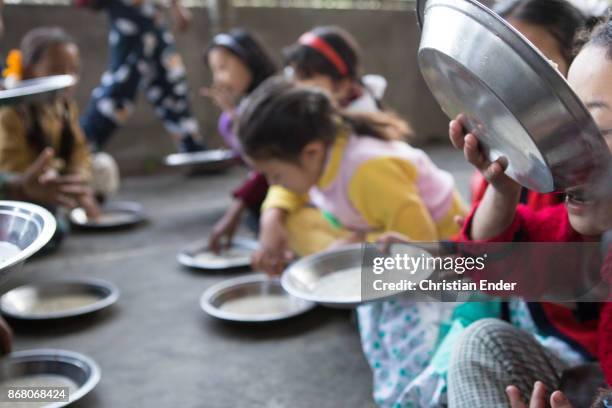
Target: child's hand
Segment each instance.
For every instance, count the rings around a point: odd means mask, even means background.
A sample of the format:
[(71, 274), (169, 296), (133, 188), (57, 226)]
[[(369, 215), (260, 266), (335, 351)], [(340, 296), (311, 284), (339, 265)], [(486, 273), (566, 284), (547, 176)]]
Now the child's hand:
[(242, 213), (245, 207), (243, 202), (240, 200), (235, 200), (231, 207), (227, 211), (224, 215), (215, 225), (208, 241), (208, 248), (215, 253), (219, 254), (222, 250), (230, 247), (232, 240), (241, 218)]
[(203, 97), (209, 98), (218, 108), (224, 112), (234, 112), (238, 99), (231, 91), (222, 87), (214, 85), (210, 87), (204, 87), (200, 88), (200, 95)]
[(81, 177), (76, 175), (59, 176), (56, 171), (51, 170), (52, 163), (54, 159), (54, 154), (53, 149), (48, 148), (43, 151), (36, 160), (24, 173), (9, 181), (9, 189), (13, 194), (13, 198), (45, 204), (66, 206), (65, 207), (72, 208), (76, 206), (77, 202), (76, 198), (86, 192), (88, 188)]
[(261, 249), (255, 252), (252, 259), (252, 265), (254, 269), (261, 270), (270, 275), (278, 275), (282, 273), (288, 263), (295, 257), (291, 250), (289, 249), (287, 231), (284, 225), (284, 214), (283, 210), (277, 209), (268, 209), (261, 216), (260, 240)]
[(465, 133), (464, 120), (463, 115), (458, 115), (456, 119), (451, 121), (449, 125), (449, 136), (454, 147), (463, 151), (467, 161), (479, 170), (483, 175), (489, 184), (502, 193), (506, 192), (513, 193), (518, 189), (520, 190), (520, 185), (505, 174), (505, 170), (508, 164), (507, 158), (501, 157), (492, 163), (483, 153), (480, 148), (477, 138), (471, 133)]
[(92, 190), (90, 189), (85, 193), (78, 197), (78, 201), (80, 206), (84, 209), (87, 215), (87, 219), (91, 221), (95, 221), (99, 219), (101, 215), (101, 211), (99, 207), (98, 203)]
[(507, 159), (502, 157), (493, 162), (487, 159), (481, 150), (477, 138), (472, 134), (465, 134), (464, 126), (465, 120), (463, 115), (459, 115), (456, 119), (449, 123), (449, 135), (452, 143), (455, 148), (463, 150), (466, 159), (482, 173), (489, 185), (472, 221), (471, 230), (467, 234), (474, 240), (484, 240), (493, 238), (502, 233), (512, 224), (520, 197), (521, 186), (504, 173), (507, 166)]
[[(523, 403), (519, 389), (515, 386), (510, 386), (506, 388), (506, 393), (510, 401), (511, 408), (547, 408), (546, 397), (546, 390), (544, 384), (538, 381), (535, 384), (528, 406)], [(561, 391), (556, 391), (551, 394), (550, 403), (551, 408), (573, 408), (573, 406)]]

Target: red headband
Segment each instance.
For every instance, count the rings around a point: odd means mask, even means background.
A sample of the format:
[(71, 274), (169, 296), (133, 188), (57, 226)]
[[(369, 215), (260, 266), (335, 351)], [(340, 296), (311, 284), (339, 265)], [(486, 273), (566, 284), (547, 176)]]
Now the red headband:
[(306, 32), (299, 38), (298, 43), (302, 45), (307, 46), (317, 51), (325, 57), (330, 62), (331, 62), (341, 75), (344, 76), (348, 75), (348, 69), (346, 64), (336, 51), (324, 40), (311, 32)]

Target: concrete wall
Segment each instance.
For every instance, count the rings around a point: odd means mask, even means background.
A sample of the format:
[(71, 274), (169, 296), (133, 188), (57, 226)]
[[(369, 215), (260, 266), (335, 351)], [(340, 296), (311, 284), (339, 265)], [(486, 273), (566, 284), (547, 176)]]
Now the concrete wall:
[[(447, 121), (426, 87), (417, 68), (416, 55), (419, 35), (414, 12), (402, 11), (328, 10), (263, 8), (236, 8), (233, 13), (233, 21), (260, 34), (271, 50), (276, 50), (279, 57), (281, 48), (291, 43), (303, 32), (315, 25), (330, 24), (340, 25), (353, 33), (363, 48), (365, 72), (382, 74), (389, 80), (389, 86), (385, 100), (387, 104), (412, 122), (421, 142), (445, 140)], [(82, 78), (77, 97), (81, 107), (85, 106), (91, 91), (97, 84), (106, 64), (107, 54), (107, 24), (103, 13), (60, 6), (28, 5), (14, 6), (9, 4), (5, 10), (6, 33), (0, 48), (5, 55), (7, 50), (18, 46), (20, 38), (31, 28), (42, 25), (58, 25), (63, 27), (79, 41), (83, 62)], [(174, 150), (172, 144), (144, 98), (140, 98), (139, 106), (127, 125), (117, 133), (107, 148), (116, 156), (124, 173), (137, 173), (157, 170), (161, 157)], [(187, 66), (194, 110), (212, 145), (221, 143), (215, 133), (218, 110), (207, 101), (198, 96), (198, 89), (209, 82), (209, 74), (202, 64), (201, 51), (211, 37), (211, 27), (206, 9), (193, 9), (194, 20), (189, 32), (177, 35), (177, 42)]]

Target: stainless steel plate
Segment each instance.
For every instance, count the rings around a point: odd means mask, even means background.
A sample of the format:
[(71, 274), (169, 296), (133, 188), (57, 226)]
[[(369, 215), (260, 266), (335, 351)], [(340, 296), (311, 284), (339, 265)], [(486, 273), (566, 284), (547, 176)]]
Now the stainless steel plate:
[(85, 211), (82, 207), (71, 210), (69, 217), (72, 224), (87, 229), (112, 229), (133, 226), (144, 221), (146, 219), (142, 205), (135, 202), (124, 202), (118, 201), (105, 204), (102, 208), (102, 217), (97, 221), (89, 220)]
[(230, 248), (218, 255), (210, 251), (200, 251), (186, 250), (178, 254), (177, 259), (179, 263), (187, 267), (199, 269), (212, 270), (222, 270), (236, 268), (246, 267), (250, 265), (251, 256), (254, 251), (258, 249), (259, 245), (257, 241), (251, 239), (240, 237), (235, 237)]
[(116, 302), (119, 296), (119, 289), (111, 283), (101, 280), (88, 278), (71, 280), (39, 282), (18, 287), (0, 297), (0, 312), (9, 318), (24, 320), (47, 320), (67, 318), (90, 314), (108, 307)]
[[(281, 280), (283, 288), (292, 295), (299, 298), (333, 308), (353, 308), (364, 303), (381, 300), (395, 296), (402, 292), (376, 292), (362, 288), (362, 283), (370, 284), (374, 276), (369, 267), (365, 266), (364, 244), (355, 244), (319, 253), (300, 259), (288, 267), (284, 272)], [(392, 247), (392, 251), (410, 256), (432, 256), (424, 250), (415, 246), (402, 245)], [(411, 277), (416, 281), (425, 279), (434, 271), (426, 271), (427, 274), (420, 273), (416, 276)], [(389, 256), (395, 256), (393, 252)], [(392, 273), (404, 273), (400, 271)]]
[(34, 204), (12, 201), (0, 201), (0, 282), (13, 273), (18, 271), (23, 262), (38, 251), (50, 241), (56, 229), (56, 219), (48, 210)]
[[(40, 406), (47, 408), (57, 408), (66, 406), (82, 398), (92, 390), (100, 382), (101, 374), (98, 365), (90, 358), (75, 352), (52, 349), (37, 349), (24, 351), (14, 352), (0, 360), (0, 388), (20, 386), (38, 387), (53, 386), (68, 387), (70, 392), (69, 401), (65, 402), (48, 403)], [(27, 405), (22, 403), (12, 404), (13, 407)], [(4, 405), (8, 407), (11, 403), (0, 403), (0, 407)]]
[(200, 301), (200, 305), (207, 314), (223, 320), (243, 323), (268, 322), (286, 319), (302, 314), (312, 309), (316, 304), (292, 296), (285, 291), (277, 278), (271, 278), (263, 274), (254, 274), (224, 281), (211, 287), (204, 292)]
[(232, 150), (224, 149), (215, 149), (189, 153), (177, 153), (169, 155), (165, 159), (165, 164), (170, 167), (186, 168), (195, 172), (211, 172), (223, 170), (231, 166), (237, 162), (237, 156)]
[(591, 183), (605, 171), (612, 159), (604, 141), (588, 111), (558, 71), (528, 40), (496, 14), (474, 0), (418, 0), (417, 11), (422, 30), (418, 61), (425, 80), (442, 109), (451, 118), (465, 112), (468, 130), (476, 135), (491, 160), (506, 156), (509, 162), (507, 174), (527, 188), (541, 192), (548, 192)]
[(4, 90), (0, 90), (0, 105), (11, 105), (29, 102), (51, 100), (55, 98), (60, 91), (75, 85), (78, 79), (70, 75), (58, 75), (21, 81), (16, 87)]

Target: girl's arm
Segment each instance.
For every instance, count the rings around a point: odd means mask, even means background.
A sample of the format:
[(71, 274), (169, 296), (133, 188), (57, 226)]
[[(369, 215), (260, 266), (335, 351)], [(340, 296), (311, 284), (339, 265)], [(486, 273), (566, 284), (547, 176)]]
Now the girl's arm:
[(456, 119), (450, 122), (449, 129), (449, 136), (454, 147), (463, 151), (466, 159), (480, 171), (488, 182), (489, 186), (473, 217), (470, 234), (471, 240), (485, 240), (498, 236), (508, 229), (514, 220), (516, 208), (519, 202), (521, 186), (504, 173), (507, 166), (507, 161), (504, 157), (492, 162), (487, 159), (479, 148), (478, 139), (471, 133), (466, 134), (463, 125), (463, 118), (460, 114)]

